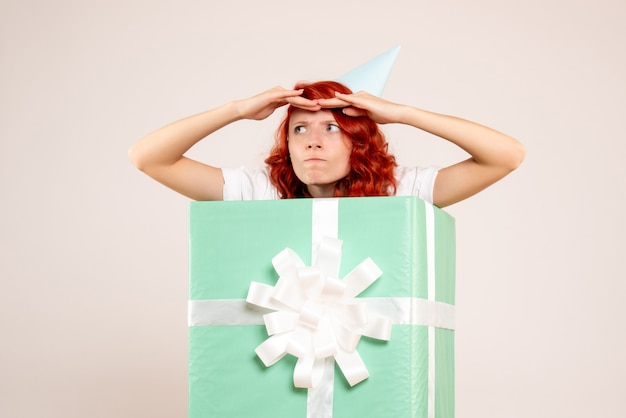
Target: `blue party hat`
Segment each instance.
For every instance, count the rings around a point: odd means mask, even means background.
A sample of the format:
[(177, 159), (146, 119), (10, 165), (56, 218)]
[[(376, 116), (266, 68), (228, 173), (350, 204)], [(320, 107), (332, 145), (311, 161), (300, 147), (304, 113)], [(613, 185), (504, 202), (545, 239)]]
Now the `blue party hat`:
[(381, 96), (396, 58), (400, 49), (399, 45), (377, 56), (358, 67), (343, 75), (335, 80), (347, 86), (355, 93), (361, 91), (365, 91), (376, 96)]

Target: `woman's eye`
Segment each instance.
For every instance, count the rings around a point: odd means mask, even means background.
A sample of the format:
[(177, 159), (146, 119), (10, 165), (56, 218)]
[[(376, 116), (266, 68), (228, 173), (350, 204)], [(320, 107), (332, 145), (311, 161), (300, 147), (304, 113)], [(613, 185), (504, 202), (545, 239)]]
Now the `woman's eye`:
[(331, 132), (339, 132), (341, 130), (339, 126), (335, 124), (329, 124), (327, 128), (328, 131)]
[(294, 129), (294, 133), (298, 134), (306, 131), (306, 128), (303, 126), (296, 126)]

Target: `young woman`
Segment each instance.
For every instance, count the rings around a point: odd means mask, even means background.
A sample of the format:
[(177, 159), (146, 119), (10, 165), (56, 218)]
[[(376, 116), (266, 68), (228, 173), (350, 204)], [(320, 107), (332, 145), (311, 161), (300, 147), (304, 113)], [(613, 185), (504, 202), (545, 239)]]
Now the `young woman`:
[[(135, 166), (156, 180), (182, 194), (196, 200), (228, 200), (273, 199), (305, 197), (415, 195), (442, 208), (468, 198), (499, 180), (518, 167), (525, 155), (524, 147), (513, 138), (487, 127), (459, 118), (435, 113), (388, 101), (364, 92), (354, 94), (344, 85), (330, 80), (309, 84), (298, 84), (291, 90), (276, 87), (250, 98), (231, 102), (217, 108), (172, 123), (144, 137), (130, 148), (130, 157)], [(278, 130), (274, 146), (266, 160), (267, 167), (261, 170), (229, 169), (207, 165), (183, 156), (193, 145), (222, 127), (241, 119), (263, 120), (283, 105), (289, 105), (286, 115)], [(377, 125), (399, 123), (409, 125), (448, 140), (469, 153), (468, 159), (443, 169), (398, 167), (393, 156), (387, 152), (387, 144)]]

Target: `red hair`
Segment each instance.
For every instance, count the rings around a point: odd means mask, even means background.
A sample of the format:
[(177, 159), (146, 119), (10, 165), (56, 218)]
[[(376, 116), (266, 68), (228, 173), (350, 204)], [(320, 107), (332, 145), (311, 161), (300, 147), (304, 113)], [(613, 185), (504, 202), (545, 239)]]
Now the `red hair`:
[[(394, 170), (396, 166), (395, 157), (388, 153), (388, 145), (376, 122), (368, 117), (353, 117), (345, 115), (341, 109), (327, 109), (331, 111), (337, 123), (343, 132), (351, 141), (353, 146), (350, 158), (350, 171), (348, 175), (337, 182), (335, 189), (335, 197), (348, 196), (352, 197), (367, 196), (378, 196), (395, 195), (397, 182), (394, 176)], [(289, 106), (286, 115), (277, 131), (275, 143), (268, 157), (265, 161), (269, 168), (270, 180), (277, 189), (281, 198), (311, 197), (306, 185), (299, 180), (293, 169), (288, 149), (289, 121), (294, 110), (294, 106)], [(322, 81), (310, 84), (297, 84), (294, 89), (304, 89), (302, 96), (312, 100), (335, 97), (335, 92), (351, 94), (351, 90), (342, 84), (332, 81)]]

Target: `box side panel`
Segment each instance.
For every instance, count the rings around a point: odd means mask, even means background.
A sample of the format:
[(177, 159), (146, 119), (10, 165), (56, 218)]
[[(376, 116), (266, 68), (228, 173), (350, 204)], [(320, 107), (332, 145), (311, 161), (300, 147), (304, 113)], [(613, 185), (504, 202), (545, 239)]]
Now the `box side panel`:
[(213, 418), (236, 417), (272, 418), (281, 417), (306, 417), (306, 390), (294, 388), (291, 377), (295, 363), (295, 357), (287, 356), (269, 368), (264, 366), (256, 356), (254, 349), (266, 336), (264, 326), (213, 326), (211, 327), (191, 327), (189, 334), (189, 381), (190, 385), (189, 402), (189, 418)]
[(279, 202), (267, 201), (235, 202), (192, 202), (190, 213), (190, 300), (215, 299), (245, 299), (251, 280), (275, 285), (277, 277), (271, 264), (272, 258), (285, 248), (290, 247), (298, 253), (305, 263), (310, 263), (311, 245), (311, 200), (292, 200)]
[(367, 257), (371, 257), (383, 272), (380, 278), (359, 296), (366, 297), (398, 297), (403, 296), (426, 297), (426, 281), (418, 279), (426, 275), (426, 265), (418, 260), (425, 260), (426, 248), (424, 243), (425, 229), (423, 223), (423, 206), (418, 199), (400, 197), (374, 198), (342, 199), (339, 208), (340, 215), (339, 238), (344, 240), (342, 263), (342, 275), (347, 273)]
[(435, 336), (436, 353), (435, 362), (436, 375), (435, 406), (435, 418), (454, 418), (455, 410), (455, 371), (454, 348), (454, 331), (443, 329), (435, 329)]
[[(286, 247), (293, 248), (308, 264), (311, 250), (310, 201), (295, 200), (279, 204), (267, 201), (243, 202), (193, 202), (190, 211), (190, 300), (219, 299), (245, 299), (251, 280), (275, 285), (277, 277), (271, 264), (272, 258)], [(306, 390), (293, 388), (292, 376), (295, 359), (289, 356), (267, 369), (258, 359), (254, 350), (267, 336), (264, 326), (204, 326), (189, 328), (189, 418), (216, 418), (246, 416), (274, 418), (278, 416), (306, 416)], [(263, 404), (270, 406), (264, 413), (256, 409)]]
[(335, 417), (419, 418), (427, 418), (428, 371), (427, 366), (428, 329), (421, 326), (400, 325), (394, 326), (392, 339), (388, 343), (364, 338), (360, 343), (358, 349), (370, 373), (370, 378), (351, 388), (341, 374), (340, 370), (336, 368), (333, 409)]
[(455, 303), (455, 285), (456, 263), (455, 219), (440, 209), (435, 208), (435, 229), (436, 233), (435, 240), (435, 252), (436, 256), (435, 260), (436, 282), (436, 300), (454, 305)]

